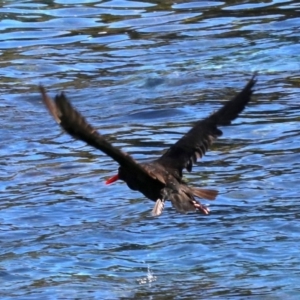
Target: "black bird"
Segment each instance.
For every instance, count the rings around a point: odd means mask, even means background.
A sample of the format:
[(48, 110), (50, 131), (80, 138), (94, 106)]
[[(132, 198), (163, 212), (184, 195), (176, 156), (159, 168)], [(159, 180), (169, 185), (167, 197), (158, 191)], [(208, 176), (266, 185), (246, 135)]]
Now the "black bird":
[(189, 186), (183, 181), (182, 176), (183, 168), (190, 172), (194, 163), (205, 154), (209, 147), (215, 139), (222, 135), (222, 131), (217, 127), (228, 125), (241, 113), (250, 100), (256, 80), (254, 74), (243, 90), (232, 99), (224, 104), (221, 108), (204, 119), (197, 121), (191, 129), (165, 152), (161, 157), (153, 161), (145, 163), (138, 163), (128, 154), (115, 147), (111, 144), (87, 122), (83, 116), (75, 109), (72, 106), (63, 92), (56, 96), (54, 101), (48, 96), (43, 86), (39, 86), (42, 97), (44, 103), (54, 118), (67, 133), (74, 137), (87, 143), (87, 144), (100, 150), (116, 161), (119, 165), (118, 174), (109, 179), (106, 183), (109, 184), (119, 179), (125, 181), (130, 189), (139, 191), (150, 200), (155, 201), (155, 205), (152, 211), (153, 216), (157, 216), (161, 214), (163, 210), (165, 201), (170, 200), (174, 208), (179, 212), (185, 213), (189, 211), (199, 211), (205, 214), (209, 214), (209, 209), (194, 198), (195, 197), (214, 200), (218, 193), (216, 190), (201, 189)]

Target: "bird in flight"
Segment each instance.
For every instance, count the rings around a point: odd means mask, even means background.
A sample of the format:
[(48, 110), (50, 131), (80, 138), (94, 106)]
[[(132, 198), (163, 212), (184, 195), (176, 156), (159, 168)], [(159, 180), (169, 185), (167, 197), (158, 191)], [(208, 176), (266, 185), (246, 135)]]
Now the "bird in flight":
[(107, 185), (119, 179), (124, 181), (130, 189), (138, 191), (151, 200), (155, 202), (152, 212), (152, 216), (158, 216), (163, 212), (165, 201), (170, 200), (172, 205), (178, 212), (185, 213), (192, 211), (198, 211), (204, 214), (209, 214), (209, 208), (199, 202), (196, 198), (201, 198), (210, 200), (214, 200), (219, 192), (209, 189), (198, 188), (187, 185), (182, 178), (184, 169), (191, 173), (194, 163), (204, 155), (214, 140), (221, 136), (223, 132), (217, 127), (222, 126), (230, 125), (232, 121), (238, 117), (250, 100), (256, 80), (254, 74), (242, 91), (230, 100), (225, 103), (221, 108), (202, 120), (198, 120), (191, 129), (166, 151), (162, 156), (155, 160), (148, 162), (139, 163), (128, 154), (122, 151), (110, 143), (91, 125), (84, 118), (70, 103), (63, 92), (59, 94), (55, 97), (54, 101), (48, 96), (44, 87), (40, 85), (40, 90), (43, 102), (58, 124), (70, 135), (105, 153), (119, 164), (119, 168), (117, 174), (106, 181)]

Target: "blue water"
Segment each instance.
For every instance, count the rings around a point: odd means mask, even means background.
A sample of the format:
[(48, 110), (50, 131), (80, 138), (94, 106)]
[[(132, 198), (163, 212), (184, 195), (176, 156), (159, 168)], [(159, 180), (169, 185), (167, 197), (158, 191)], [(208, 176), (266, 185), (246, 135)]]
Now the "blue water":
[[(296, 1), (128, 1), (66, 0), (46, 1), (2, 1), (0, 5), (0, 67), (1, 87), (0, 116), (2, 120), (0, 130), (0, 251), (1, 299), (278, 299), (300, 299), (299, 217), (300, 153), (299, 125), (300, 117), (300, 31), (300, 4)], [(191, 184), (219, 190), (218, 198), (209, 204), (212, 213), (208, 216), (197, 214), (180, 215), (169, 204), (160, 218), (150, 216), (153, 203), (121, 182), (106, 187), (105, 180), (116, 172), (118, 165), (107, 156), (66, 135), (54, 122), (42, 104), (37, 86), (42, 83), (52, 96), (64, 90), (75, 106), (114, 144), (141, 160), (157, 157), (189, 129), (193, 122), (206, 116), (241, 89), (255, 71), (259, 73), (254, 99), (233, 125), (222, 129), (224, 134), (185, 179)]]

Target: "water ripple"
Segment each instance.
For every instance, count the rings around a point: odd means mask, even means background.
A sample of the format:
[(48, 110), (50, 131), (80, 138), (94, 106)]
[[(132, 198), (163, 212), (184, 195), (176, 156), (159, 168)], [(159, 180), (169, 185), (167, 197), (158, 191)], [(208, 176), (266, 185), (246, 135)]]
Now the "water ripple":
[[(0, 212), (1, 276), (4, 280), (0, 294), (3, 299), (216, 299), (224, 298), (255, 299), (299, 299), (299, 247), (299, 160), (300, 150), (298, 125), (300, 112), (299, 99), (299, 3), (295, 1), (244, 2), (228, 1), (181, 1), (177, 2), (141, 1), (56, 0), (50, 1), (4, 1), (0, 9), (1, 96), (0, 115), (2, 122), (0, 133), (4, 142), (0, 145)], [(258, 71), (258, 82), (253, 100), (232, 126), (223, 128), (224, 134), (191, 173), (185, 175), (189, 184), (219, 189), (217, 201), (209, 203), (212, 213), (208, 216), (193, 214), (179, 215), (168, 204), (161, 218), (151, 218), (152, 203), (122, 183), (106, 186), (104, 181), (117, 170), (118, 165), (105, 155), (64, 134), (46, 112), (36, 88), (39, 83), (45, 84), (51, 96), (63, 89), (75, 106), (112, 142), (140, 160), (147, 160), (158, 156), (188, 130), (195, 120), (205, 117), (241, 89), (254, 71)]]

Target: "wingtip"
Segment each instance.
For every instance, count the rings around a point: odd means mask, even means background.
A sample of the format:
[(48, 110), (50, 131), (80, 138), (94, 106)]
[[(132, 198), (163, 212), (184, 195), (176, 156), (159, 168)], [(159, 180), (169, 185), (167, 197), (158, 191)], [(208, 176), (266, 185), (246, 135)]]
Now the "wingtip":
[(40, 83), (38, 87), (40, 94), (41, 92), (42, 98), (42, 100), (45, 105), (49, 100), (46, 98), (49, 98), (47, 95), (45, 87), (41, 84)]
[(42, 84), (39, 84), (39, 89), (42, 96), (42, 100), (45, 105), (50, 113), (58, 124), (62, 123), (61, 122), (60, 118), (58, 116), (57, 108), (52, 100), (48, 95), (45, 88)]
[(252, 82), (252, 88), (256, 83), (257, 81), (258, 71), (255, 71), (252, 75), (251, 79), (250, 80), (251, 84)]
[(254, 72), (253, 73), (249, 81), (249, 82), (253, 83), (253, 86), (257, 81), (258, 72), (256, 71)]

